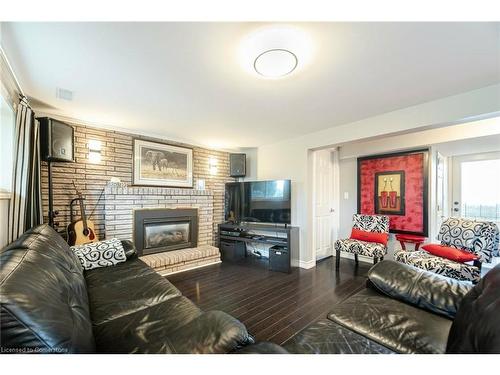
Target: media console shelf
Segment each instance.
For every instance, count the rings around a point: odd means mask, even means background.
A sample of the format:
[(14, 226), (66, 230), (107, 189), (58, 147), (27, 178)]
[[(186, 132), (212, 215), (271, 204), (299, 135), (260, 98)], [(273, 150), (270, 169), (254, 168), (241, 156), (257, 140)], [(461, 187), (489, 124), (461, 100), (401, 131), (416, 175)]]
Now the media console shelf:
[(298, 254), (299, 246), (299, 227), (289, 226), (281, 226), (258, 224), (233, 224), (226, 223), (218, 225), (219, 245), (224, 260), (236, 260), (246, 256), (246, 243), (258, 243), (271, 245), (269, 256), (269, 269), (278, 271), (290, 272), (291, 264), (291, 254)]

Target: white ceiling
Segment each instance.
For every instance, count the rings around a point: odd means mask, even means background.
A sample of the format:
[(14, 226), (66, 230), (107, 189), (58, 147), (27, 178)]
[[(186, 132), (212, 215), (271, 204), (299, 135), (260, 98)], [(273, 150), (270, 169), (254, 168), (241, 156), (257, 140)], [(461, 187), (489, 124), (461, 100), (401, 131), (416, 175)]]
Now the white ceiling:
[[(312, 40), (316, 51), (306, 67), (285, 79), (275, 80), (259, 79), (243, 70), (237, 60), (239, 44), (248, 34), (267, 24), (247, 23), (3, 23), (2, 28), (2, 43), (26, 93), (44, 105), (33, 100), (34, 105), (45, 112), (82, 120), (89, 122), (217, 148), (252, 147), (358, 120), (383, 113), (500, 82), (500, 44), (498, 23), (297, 23), (292, 25), (304, 31)], [(55, 98), (56, 86), (73, 91), (74, 99), (70, 102)]]

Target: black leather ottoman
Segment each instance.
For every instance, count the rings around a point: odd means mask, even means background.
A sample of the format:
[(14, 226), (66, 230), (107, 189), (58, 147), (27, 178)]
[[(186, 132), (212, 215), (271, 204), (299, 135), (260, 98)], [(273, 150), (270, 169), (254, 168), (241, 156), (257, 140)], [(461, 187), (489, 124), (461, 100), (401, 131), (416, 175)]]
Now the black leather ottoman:
[(322, 319), (309, 326), (287, 341), (284, 345), (285, 349), (290, 353), (313, 354), (389, 354), (394, 352), (387, 348), (330, 320), (328, 319)]

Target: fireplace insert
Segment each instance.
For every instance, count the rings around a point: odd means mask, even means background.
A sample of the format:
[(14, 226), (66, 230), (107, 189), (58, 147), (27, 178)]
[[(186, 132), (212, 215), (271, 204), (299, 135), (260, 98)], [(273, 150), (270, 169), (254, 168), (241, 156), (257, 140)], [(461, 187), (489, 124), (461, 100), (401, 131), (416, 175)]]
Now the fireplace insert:
[(137, 249), (139, 256), (155, 253), (189, 248), (197, 246), (198, 227), (198, 220), (197, 209), (140, 209), (134, 211), (134, 243)]

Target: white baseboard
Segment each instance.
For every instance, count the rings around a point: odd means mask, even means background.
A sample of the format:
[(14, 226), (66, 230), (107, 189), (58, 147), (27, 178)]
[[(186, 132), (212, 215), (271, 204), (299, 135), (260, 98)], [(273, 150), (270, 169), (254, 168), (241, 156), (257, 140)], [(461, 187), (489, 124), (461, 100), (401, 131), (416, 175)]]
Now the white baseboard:
[(308, 269), (312, 268), (316, 266), (316, 261), (314, 260), (309, 261), (305, 261), (294, 259), (293, 258), (291, 262), (293, 268), (294, 267), (298, 267), (306, 269)]

